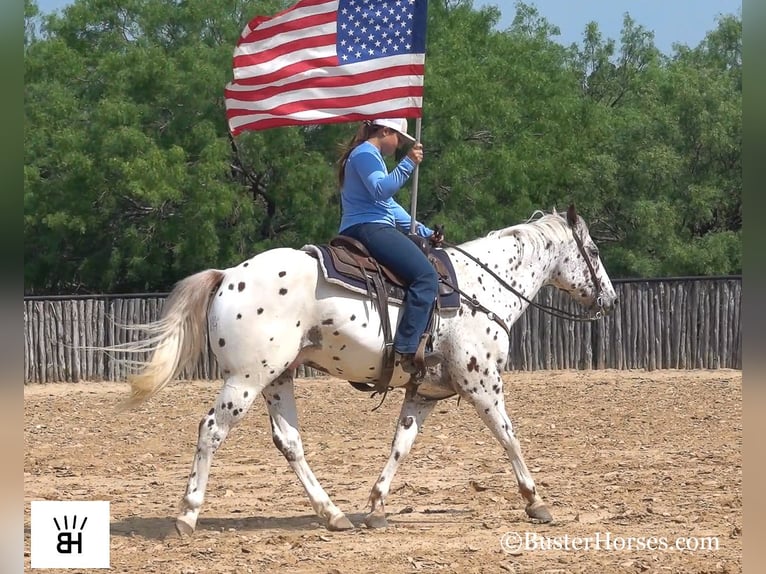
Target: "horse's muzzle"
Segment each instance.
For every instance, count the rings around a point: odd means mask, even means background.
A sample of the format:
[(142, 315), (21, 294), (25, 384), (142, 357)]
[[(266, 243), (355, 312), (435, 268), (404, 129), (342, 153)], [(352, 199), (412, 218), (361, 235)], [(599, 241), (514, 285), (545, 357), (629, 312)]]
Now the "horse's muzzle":
[(605, 315), (610, 313), (616, 306), (618, 302), (618, 298), (616, 294), (611, 297), (606, 297), (603, 295), (599, 296), (594, 303), (593, 308), (598, 309), (601, 313)]

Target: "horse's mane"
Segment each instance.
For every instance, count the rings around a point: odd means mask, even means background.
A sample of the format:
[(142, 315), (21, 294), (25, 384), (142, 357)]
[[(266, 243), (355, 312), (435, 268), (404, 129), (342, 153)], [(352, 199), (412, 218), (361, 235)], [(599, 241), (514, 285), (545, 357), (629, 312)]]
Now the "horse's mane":
[(525, 222), (497, 230), (492, 231), (487, 234), (487, 238), (500, 238), (510, 236), (528, 236), (532, 238), (536, 237), (542, 240), (550, 240), (555, 239), (563, 241), (569, 239), (568, 225), (564, 215), (555, 211), (547, 213), (537, 209)]

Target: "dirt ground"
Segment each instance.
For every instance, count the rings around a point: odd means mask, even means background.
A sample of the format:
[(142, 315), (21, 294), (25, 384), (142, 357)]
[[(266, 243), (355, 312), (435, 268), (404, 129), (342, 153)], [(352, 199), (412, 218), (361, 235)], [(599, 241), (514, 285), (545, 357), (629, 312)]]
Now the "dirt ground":
[[(335, 502), (358, 527), (354, 531), (333, 533), (320, 526), (296, 477), (273, 445), (265, 407), (258, 402), (217, 453), (196, 534), (180, 539), (173, 526), (195, 449), (198, 422), (214, 400), (221, 382), (181, 382), (172, 384), (142, 408), (129, 414), (115, 414), (112, 407), (126, 394), (125, 384), (109, 383), (33, 385), (25, 387), (25, 565), (29, 568), (29, 502), (33, 500), (110, 500), (112, 571), (180, 574), (281, 572), (342, 574), (368, 572), (553, 573), (733, 573), (742, 571), (742, 372), (723, 371), (618, 371), (510, 373), (505, 376), (506, 405), (539, 490), (555, 515), (552, 525), (528, 521), (508, 459), (468, 402), (449, 399), (438, 404), (395, 479), (387, 505), (390, 527), (372, 531), (362, 525), (368, 494), (388, 456), (402, 395), (394, 391), (380, 409), (370, 413), (377, 401), (336, 379), (299, 380), (296, 390), (308, 463)], [(533, 546), (509, 553), (500, 540), (513, 540), (516, 532)], [(689, 545), (718, 546), (717, 550), (680, 551), (674, 547), (677, 536)], [(656, 549), (662, 538), (671, 547)]]

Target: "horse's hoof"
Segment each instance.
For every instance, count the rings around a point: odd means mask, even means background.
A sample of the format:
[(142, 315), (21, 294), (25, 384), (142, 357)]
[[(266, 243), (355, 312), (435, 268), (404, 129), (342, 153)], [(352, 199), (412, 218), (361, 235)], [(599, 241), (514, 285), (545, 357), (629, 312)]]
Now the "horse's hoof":
[(338, 531), (351, 530), (355, 528), (353, 524), (344, 514), (340, 514), (330, 518), (327, 525), (328, 530), (333, 531)]
[(386, 528), (388, 525), (388, 523), (384, 512), (372, 512), (366, 516), (364, 522), (367, 527), (373, 529), (377, 529)]
[(196, 519), (183, 515), (177, 518), (175, 526), (178, 533), (181, 537), (185, 537), (190, 536), (194, 533), (196, 526)]
[(540, 500), (539, 500), (527, 505), (525, 509), (526, 513), (530, 518), (538, 520), (544, 523), (552, 522), (553, 518), (546, 504)]

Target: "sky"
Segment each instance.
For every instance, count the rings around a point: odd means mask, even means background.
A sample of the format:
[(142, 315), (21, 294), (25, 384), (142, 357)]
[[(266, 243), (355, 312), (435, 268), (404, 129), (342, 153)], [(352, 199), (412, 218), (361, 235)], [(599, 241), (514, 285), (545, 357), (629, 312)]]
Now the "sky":
[[(674, 43), (695, 47), (702, 41), (708, 31), (715, 29), (717, 17), (722, 14), (741, 15), (741, 0), (526, 0), (526, 3), (536, 6), (541, 15), (560, 29), (562, 35), (555, 39), (565, 45), (580, 43), (587, 23), (591, 21), (597, 22), (604, 38), (619, 40), (624, 14), (629, 13), (636, 23), (654, 32), (656, 47), (666, 54), (670, 54)], [(500, 30), (510, 26), (515, 14), (515, 0), (474, 0), (474, 6), (478, 8), (487, 5), (497, 6), (501, 10)], [(36, 0), (42, 11), (47, 12), (55, 10), (72, 3), (72, 0)]]
[[(674, 42), (695, 47), (703, 40), (707, 32), (717, 28), (716, 18), (722, 14), (733, 14), (741, 16), (742, 0), (526, 0), (525, 3), (534, 5), (546, 20), (560, 29), (561, 35), (555, 39), (566, 46), (572, 43), (581, 43), (586, 24), (592, 21), (597, 22), (603, 37), (619, 40), (625, 13), (629, 13), (635, 22), (653, 32), (655, 46), (664, 53), (671, 54)], [(478, 8), (487, 5), (493, 5), (499, 8), (502, 16), (498, 28), (503, 29), (511, 25), (515, 12), (515, 0), (474, 0), (474, 7)]]

